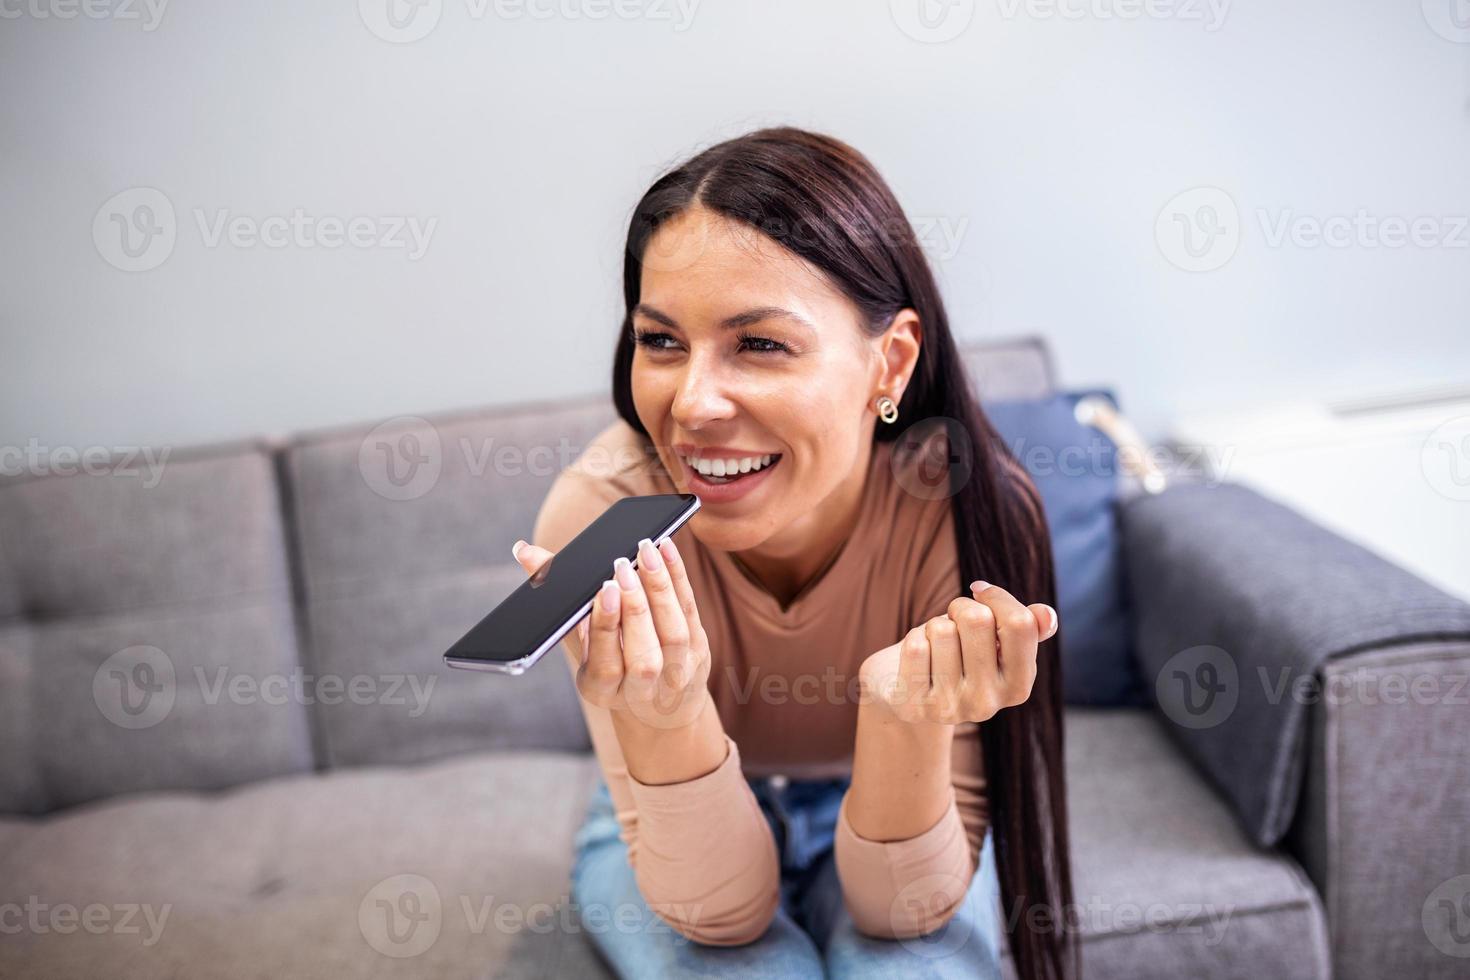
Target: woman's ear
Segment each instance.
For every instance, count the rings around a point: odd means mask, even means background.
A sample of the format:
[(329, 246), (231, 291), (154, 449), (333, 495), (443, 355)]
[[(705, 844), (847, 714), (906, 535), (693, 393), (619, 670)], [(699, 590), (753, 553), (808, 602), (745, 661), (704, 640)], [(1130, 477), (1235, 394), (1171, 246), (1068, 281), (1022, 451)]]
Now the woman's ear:
[(876, 391), (888, 394), (895, 402), (900, 401), (918, 362), (922, 339), (922, 326), (917, 312), (910, 308), (904, 308), (895, 315), (884, 333), (877, 338), (881, 369)]

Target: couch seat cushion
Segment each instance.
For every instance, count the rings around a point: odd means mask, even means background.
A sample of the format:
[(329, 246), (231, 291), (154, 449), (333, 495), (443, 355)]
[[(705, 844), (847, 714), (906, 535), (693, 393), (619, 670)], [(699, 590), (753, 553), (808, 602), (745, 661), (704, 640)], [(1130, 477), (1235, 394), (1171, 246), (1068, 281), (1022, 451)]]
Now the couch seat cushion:
[(1083, 968), (1087, 978), (1239, 977), (1251, 980), (1330, 976), (1325, 920), (1319, 897), (1300, 866), (1278, 850), (1261, 849), (1249, 841), (1229, 809), (1172, 744), (1158, 719), (1148, 710), (1072, 708), (1067, 713), (1067, 759), (1077, 915), (1081, 925)]
[(40, 820), (0, 820), (0, 901), (6, 934), (0, 945), (0, 976), (232, 978), (586, 976), (601, 973), (591, 946), (580, 934), (568, 895), (572, 845), (596, 771), (591, 755), (541, 752), (477, 754), (415, 768), (376, 767), (281, 778), (217, 794), (156, 791), (83, 806)]

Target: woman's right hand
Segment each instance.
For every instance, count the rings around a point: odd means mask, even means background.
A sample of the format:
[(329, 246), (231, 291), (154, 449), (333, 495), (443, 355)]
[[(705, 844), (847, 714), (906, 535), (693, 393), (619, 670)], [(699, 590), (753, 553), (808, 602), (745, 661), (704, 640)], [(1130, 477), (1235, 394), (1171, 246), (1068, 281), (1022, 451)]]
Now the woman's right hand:
[[(614, 565), (614, 573), (594, 598), (592, 613), (577, 628), (583, 658), (575, 676), (580, 695), (593, 705), (627, 713), (651, 728), (679, 729), (695, 722), (705, 705), (710, 664), (709, 646), (684, 564), (672, 540), (667, 540), (657, 549), (646, 539), (640, 542), (638, 569), (621, 557)], [(534, 575), (554, 554), (547, 550), (518, 540), (512, 552), (529, 575)]]

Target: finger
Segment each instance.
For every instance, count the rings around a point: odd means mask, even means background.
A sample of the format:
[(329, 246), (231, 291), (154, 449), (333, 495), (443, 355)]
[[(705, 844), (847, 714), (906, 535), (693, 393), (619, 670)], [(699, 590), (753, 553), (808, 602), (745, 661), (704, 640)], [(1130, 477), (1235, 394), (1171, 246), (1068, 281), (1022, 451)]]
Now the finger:
[(1028, 606), (1035, 616), (1038, 624), (1039, 632), (1039, 640), (1044, 641), (1051, 638), (1056, 634), (1059, 624), (1057, 613), (1054, 608), (1049, 605), (1041, 603), (1036, 603)]
[(690, 630), (669, 572), (650, 539), (645, 538), (639, 542), (638, 557), (638, 575), (647, 597), (656, 635), (663, 657), (662, 682), (675, 689), (681, 689), (687, 684), (690, 672)]
[(1022, 653), (1028, 643), (1034, 646), (1039, 640), (1040, 629), (1035, 614), (1004, 589), (984, 582), (975, 582), (971, 587), (977, 601), (985, 603), (994, 613), (1000, 645), (999, 670), (1003, 676), (1007, 666), (1007, 656), (1013, 648)]
[(931, 693), (938, 708), (943, 712), (951, 712), (957, 707), (960, 683), (962, 679), (961, 652), (960, 639), (957, 626), (948, 616), (937, 616), (929, 620), (924, 626), (925, 634), (930, 650)]
[(654, 695), (656, 683), (663, 666), (658, 636), (652, 619), (648, 597), (642, 586), (640, 578), (628, 559), (620, 557), (614, 563), (614, 577), (620, 589), (621, 635), (625, 676), (623, 686), (625, 696), (649, 701)]
[(961, 596), (951, 602), (947, 611), (949, 618), (957, 624), (962, 652), (962, 668), (967, 682), (977, 691), (992, 691), (998, 685), (998, 659), (996, 622), (990, 607), (976, 600)]
[(900, 650), (898, 680), (900, 687), (896, 693), (898, 702), (919, 705), (929, 692), (931, 675), (930, 648), (923, 626), (910, 629), (902, 642)]
[(553, 557), (553, 553), (543, 548), (528, 543), (519, 538), (512, 547), (512, 555), (528, 575), (534, 575), (548, 561)]
[(685, 618), (692, 635), (697, 635), (702, 626), (693, 590), (688, 578), (686, 566), (672, 538), (667, 538), (660, 544), (658, 551), (668, 571)]
[(604, 582), (594, 599), (593, 610), (589, 618), (587, 651), (579, 671), (579, 688), (591, 702), (605, 706), (615, 695), (623, 681), (623, 656), (620, 643), (620, 591), (615, 582), (609, 580)]
[[(1039, 628), (1034, 613), (1002, 588), (978, 582), (971, 584), (977, 600), (989, 606), (995, 617), (999, 652), (997, 660), (998, 672), (1007, 705), (1018, 704), (1028, 696), (1036, 671), (1036, 659), (1039, 640)], [(981, 584), (984, 588), (974, 589)]]

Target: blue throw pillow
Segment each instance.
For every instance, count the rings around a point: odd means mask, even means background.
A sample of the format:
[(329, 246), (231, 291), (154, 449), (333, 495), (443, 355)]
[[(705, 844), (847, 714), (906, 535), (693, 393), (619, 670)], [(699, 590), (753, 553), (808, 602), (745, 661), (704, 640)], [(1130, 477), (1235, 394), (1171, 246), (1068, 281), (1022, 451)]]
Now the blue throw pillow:
[(1061, 392), (1043, 399), (985, 402), (984, 410), (1008, 447), (1031, 476), (1042, 497), (1052, 541), (1057, 578), (1059, 615), (1064, 633), (1062, 654), (1064, 698), (1068, 704), (1103, 706), (1138, 705), (1144, 703), (1142, 685), (1131, 653), (1129, 621), (1124, 596), (1116, 510), (1118, 478), (1116, 445), (1100, 432), (1075, 420), (1076, 403), (1088, 395), (1102, 396), (1116, 407), (1116, 398), (1107, 390)]

